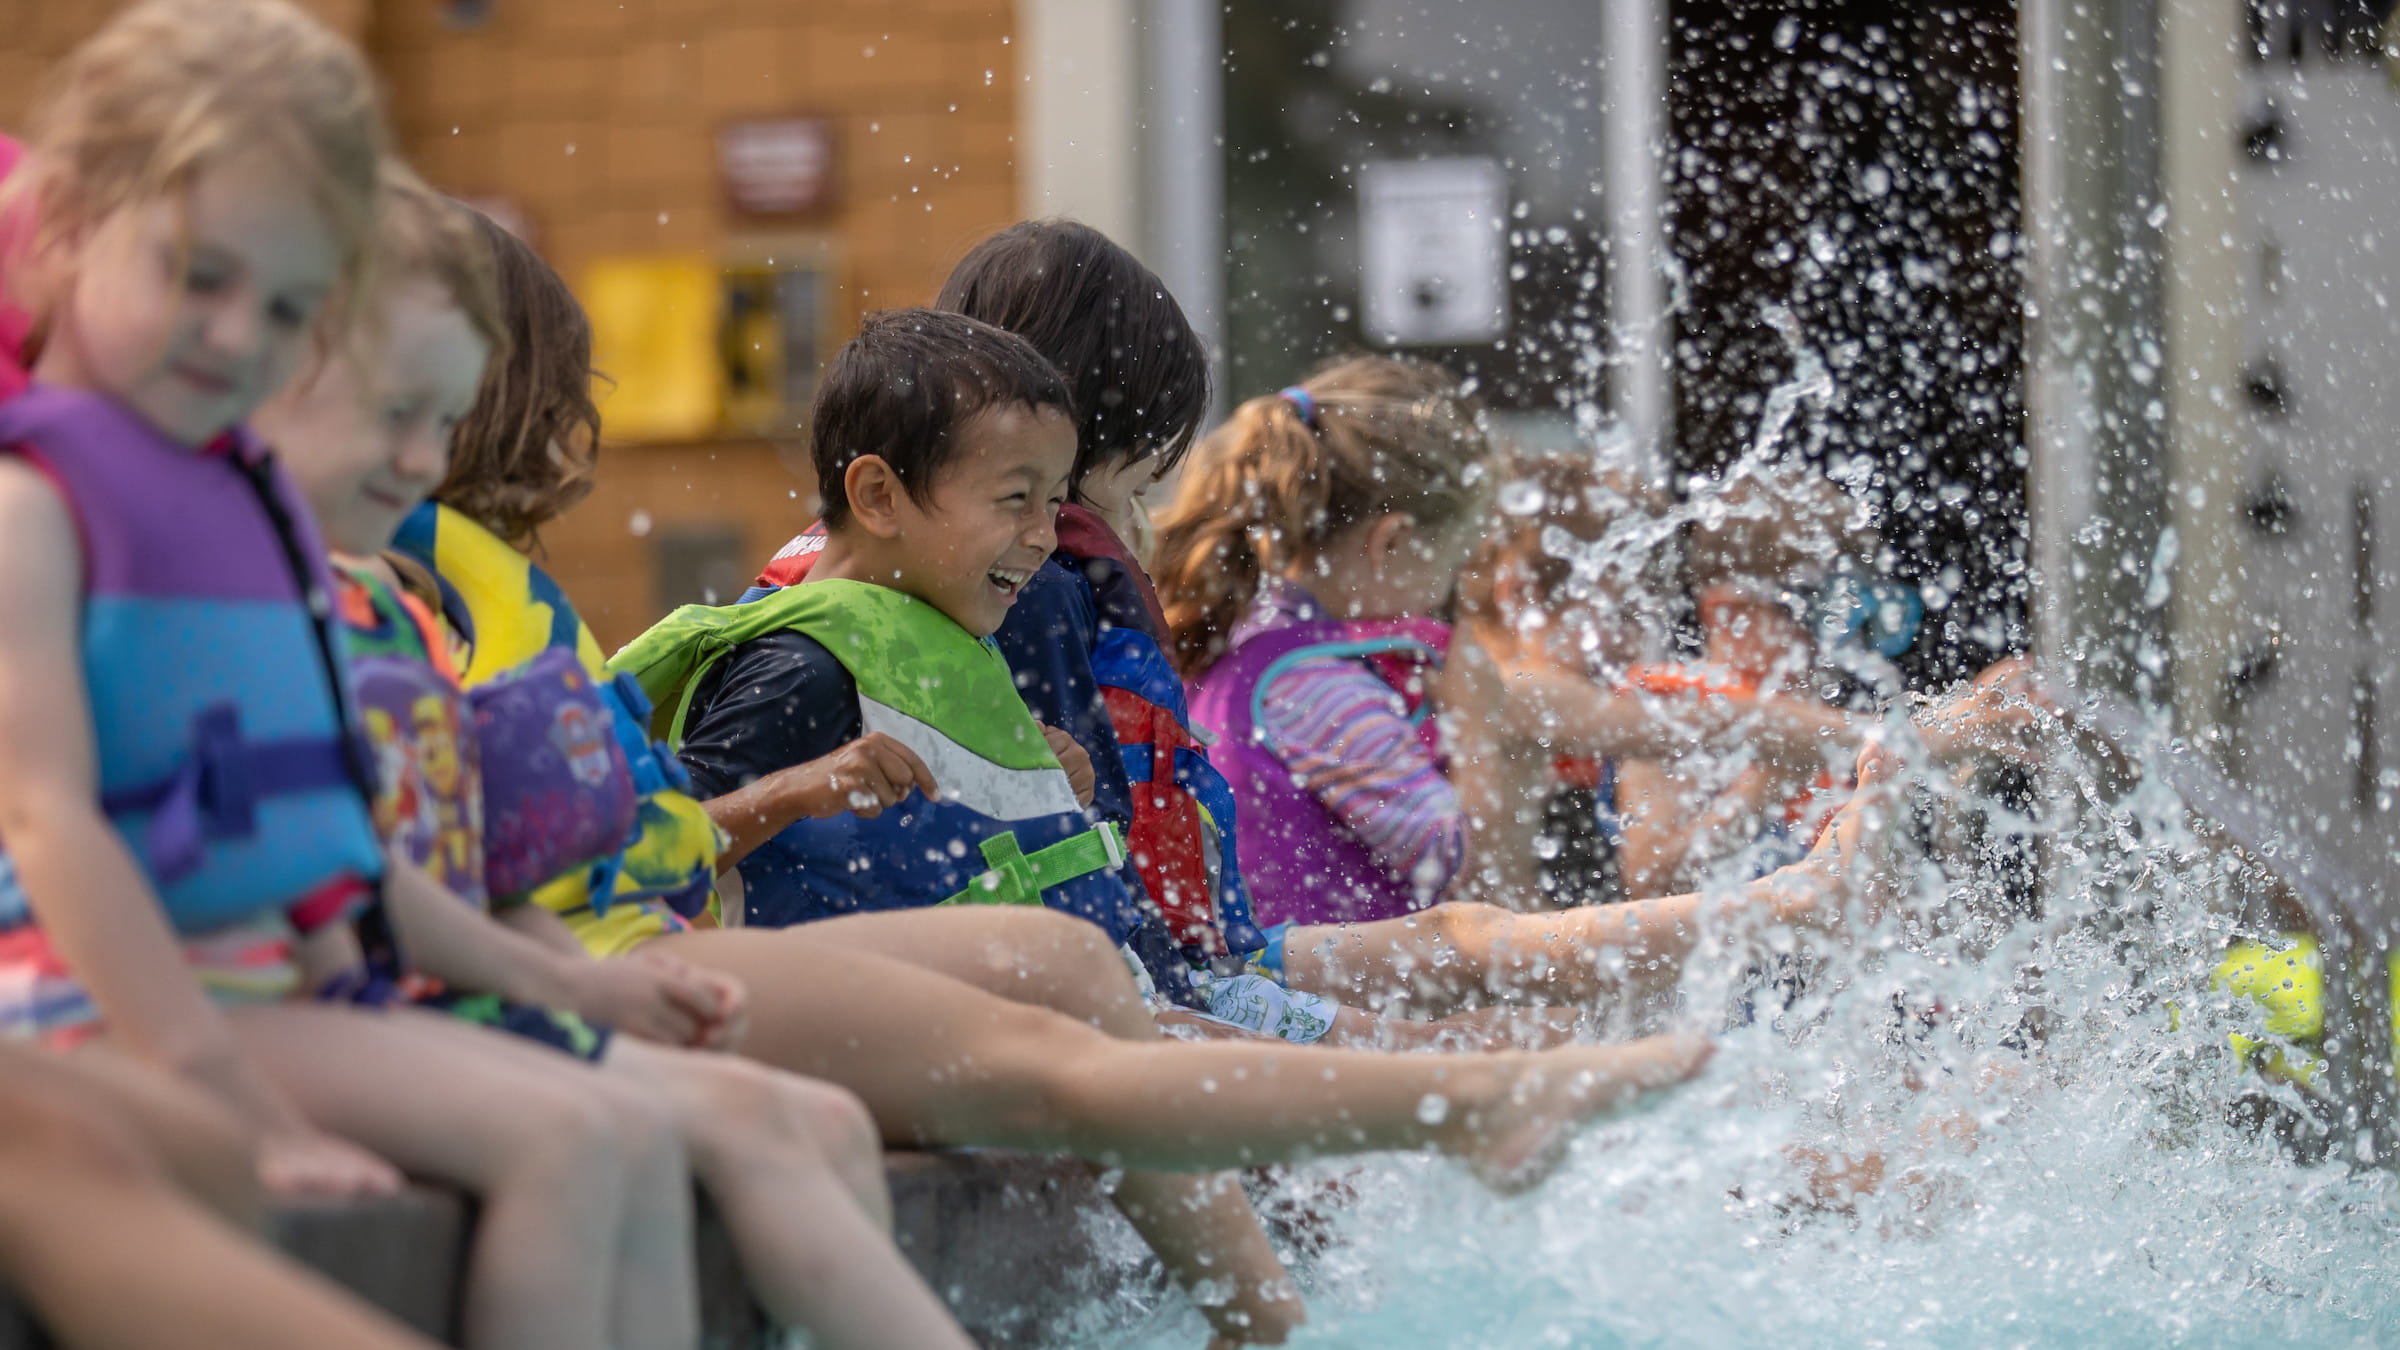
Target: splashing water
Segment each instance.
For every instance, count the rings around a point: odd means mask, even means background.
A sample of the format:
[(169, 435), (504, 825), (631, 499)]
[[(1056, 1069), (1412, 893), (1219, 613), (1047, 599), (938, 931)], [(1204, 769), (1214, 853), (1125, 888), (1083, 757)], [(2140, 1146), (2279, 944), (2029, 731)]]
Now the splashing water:
[[(1499, 1201), (1445, 1162), (1405, 1156), (1303, 1168), (1277, 1185), (1278, 1199), (1318, 1210), (1331, 1245), (1297, 1266), (1316, 1319), (1295, 1346), (1593, 1347), (1651, 1345), (2377, 1345), (2400, 1338), (2400, 1213), (2388, 1174), (2302, 1163), (2225, 1121), (2225, 1104), (2247, 1084), (2224, 1049), (2236, 1012), (2206, 988), (2223, 937), (2221, 879), (2204, 868), (2172, 802), (2139, 791), (2122, 803), (2097, 802), (2090, 775), (2067, 773), (2070, 803), (2051, 820), (2006, 822), (2041, 833), (2063, 862), (2041, 918), (2007, 920), (1988, 858), (1925, 863), (1912, 918), (1889, 920), (1830, 952), (1798, 1005), (1725, 1034), (1717, 1060), (1699, 1083), (1586, 1135), (1560, 1173), (1526, 1199)], [(1201, 1334), (1196, 1316), (1154, 1290), (1093, 1308), (1105, 1344), (1191, 1345)], [(1882, 1189), (1842, 1211), (1804, 1204), (1810, 1180), (1793, 1149), (1886, 1157)], [(1723, 1007), (1746, 957), (1714, 941), (1684, 980), (1687, 1009)]]
[[(1863, 1346), (2378, 1345), (2400, 1340), (2400, 1187), (2387, 1172), (2303, 1161), (2228, 1117), (2237, 1095), (2267, 1091), (2227, 1053), (2227, 1032), (2254, 1028), (2209, 978), (2232, 929), (2240, 878), (2190, 830), (2182, 802), (2151, 773), (2118, 790), (2103, 767), (2065, 748), (2026, 793), (1922, 782), (1894, 831), (1912, 884), (1910, 901), (1831, 945), (1735, 922), (1711, 933), (1685, 967), (1677, 1019), (1726, 1029), (1713, 1065), (1695, 1084), (1584, 1134), (1560, 1172), (1527, 1198), (1498, 1200), (1445, 1161), (1404, 1155), (1299, 1167), (1274, 1182), (1261, 1210), (1305, 1213), (1321, 1250), (1289, 1253), (1315, 1317), (1294, 1346)], [(1630, 513), (1597, 542), (1547, 541), (1597, 597), (1610, 595), (1683, 520), (1708, 520), (1727, 484), (1789, 454), (1793, 419), (1833, 397), (1832, 381), (1788, 319), (1769, 314), (1794, 355), (1793, 375), (1768, 398), (1751, 448), (1717, 485), (1664, 513)], [(1133, 1275), (1145, 1258), (1128, 1245), (1100, 1278), (1072, 1342), (1187, 1347), (1206, 1334), (1188, 1304)], [(1779, 1008), (1754, 972), (1779, 956), (1810, 972), (1798, 1000)], [(1888, 697), (1898, 687), (1887, 666), (1853, 672)], [(1843, 1170), (1877, 1181), (1865, 1194), (1835, 1194)], [(2024, 881), (2029, 865), (2047, 874), (2036, 901)], [(1885, 733), (1904, 742), (1914, 733), (1895, 713)], [(1620, 1034), (1629, 1019), (1596, 1010)]]

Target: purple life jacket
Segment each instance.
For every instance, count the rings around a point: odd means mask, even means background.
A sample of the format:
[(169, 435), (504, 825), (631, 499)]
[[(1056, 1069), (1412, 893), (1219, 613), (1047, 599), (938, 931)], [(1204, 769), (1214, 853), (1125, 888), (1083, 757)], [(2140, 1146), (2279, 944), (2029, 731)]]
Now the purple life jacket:
[(485, 881), (493, 897), (522, 895), (579, 865), (599, 861), (591, 890), (608, 895), (619, 858), (636, 833), (640, 798), (608, 704), (573, 650), (549, 647), (525, 664), (474, 688), (467, 695), (483, 760)]
[[(290, 906), (332, 882), (380, 878), (383, 857), (371, 819), (372, 761), (356, 734), (322, 543), (302, 500), (263, 452), (241, 432), (205, 451), (176, 445), (118, 403), (97, 394), (38, 385), (0, 405), (0, 453), (24, 457), (51, 478), (78, 524), (84, 567), (80, 646), (97, 759), (100, 805), (136, 856), (178, 932), (206, 933)], [(12, 869), (0, 856), (0, 930), (32, 922)]]
[[(1407, 879), (1393, 874), (1296, 776), (1267, 742), (1261, 723), (1262, 695), (1270, 682), (1293, 664), (1311, 658), (1337, 656), (1364, 659), (1388, 685), (1409, 698), (1405, 661), (1437, 667), (1449, 646), (1449, 626), (1427, 619), (1339, 621), (1324, 617), (1311, 604), (1308, 618), (1242, 635), (1192, 686), (1191, 718), (1216, 738), (1209, 759), (1232, 785), (1236, 805), (1237, 844), (1258, 925), (1366, 922), (1405, 915), (1429, 904)], [(1435, 732), (1420, 694), (1409, 703), (1421, 742), (1437, 751)]]

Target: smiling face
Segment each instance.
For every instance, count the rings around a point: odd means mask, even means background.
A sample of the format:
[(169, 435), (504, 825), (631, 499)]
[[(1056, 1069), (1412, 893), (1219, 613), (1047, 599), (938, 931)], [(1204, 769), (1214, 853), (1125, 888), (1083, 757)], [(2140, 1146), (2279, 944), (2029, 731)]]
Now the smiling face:
[[(337, 348), (259, 413), (257, 426), (309, 499), (329, 546), (339, 552), (366, 556), (387, 546), (403, 518), (439, 486), (447, 472), (453, 433), (474, 405), (489, 347), (441, 286), (419, 277), (392, 284), (377, 309), (381, 327)], [(373, 370), (361, 370), (360, 359), (372, 360)]]
[(1023, 587), (1056, 547), (1055, 516), (1064, 499), (1077, 445), (1075, 424), (1059, 409), (1007, 404), (984, 410), (959, 428), (959, 451), (941, 471), (923, 504), (903, 497), (897, 504), (899, 527), (896, 538), (912, 561), (899, 578), (901, 587), (931, 603), (979, 638), (997, 630)]
[(181, 445), (200, 446), (236, 424), (284, 385), (310, 354), (317, 321), (339, 282), (344, 258), (332, 228), (297, 176), (269, 151), (251, 150), (203, 165), (184, 192), (112, 215), (79, 243), (71, 279), (37, 369), (46, 381), (108, 393)]

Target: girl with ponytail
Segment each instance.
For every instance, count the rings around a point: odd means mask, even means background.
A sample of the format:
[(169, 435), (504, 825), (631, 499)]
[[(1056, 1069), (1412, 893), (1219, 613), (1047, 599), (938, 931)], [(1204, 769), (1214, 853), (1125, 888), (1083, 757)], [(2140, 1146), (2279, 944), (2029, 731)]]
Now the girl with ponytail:
[(1465, 819), (1437, 758), (1424, 684), (1448, 646), (1449, 627), (1432, 617), (1443, 608), (1477, 532), (1489, 446), (1454, 376), (1436, 366), (1375, 356), (1342, 360), (1276, 395), (1251, 400), (1201, 446), (1161, 527), (1156, 576), (1178, 664), (1194, 683), (1193, 718), (1219, 738), (1213, 758), (1235, 786), (1239, 846), (1261, 924), (1362, 922), (1404, 915), (1439, 900), (1465, 863)]

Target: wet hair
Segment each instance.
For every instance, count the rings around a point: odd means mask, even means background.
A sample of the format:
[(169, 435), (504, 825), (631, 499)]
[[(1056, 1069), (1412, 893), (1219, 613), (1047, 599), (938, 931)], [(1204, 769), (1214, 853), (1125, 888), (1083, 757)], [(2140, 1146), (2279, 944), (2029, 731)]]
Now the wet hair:
[[(1667, 554), (1666, 495), (1660, 486), (1625, 468), (1604, 466), (1587, 450), (1512, 451), (1496, 460), (1494, 478), (1503, 485), (1501, 505), (1460, 580), (1457, 599), (1459, 617), (1472, 623), (1510, 625), (1527, 609), (1555, 613), (1574, 606), (1613, 603), (1642, 584)], [(1626, 555), (1615, 576), (1595, 577), (1588, 566), (1580, 583), (1573, 549), (1606, 545), (1622, 539)], [(1649, 541), (1623, 533), (1645, 520), (1657, 522), (1658, 540)]]
[(1162, 473), (1172, 470), (1189, 452), (1209, 404), (1210, 380), (1206, 351), (1179, 305), (1156, 274), (1100, 231), (1072, 220), (1052, 219), (1014, 224), (984, 239), (954, 268), (935, 302), (936, 307), (981, 320), (1024, 337), (1065, 376), (1079, 415), (1078, 449), (1069, 489), (1078, 491), (1087, 474), (1100, 468), (1156, 455)]
[(1063, 376), (1032, 344), (1011, 332), (960, 314), (928, 309), (899, 309), (868, 315), (859, 334), (836, 354), (822, 381), (813, 412), (812, 449), (825, 525), (830, 529), (845, 525), (850, 513), (844, 475), (858, 458), (874, 454), (889, 463), (910, 498), (925, 503), (960, 450), (959, 431), (974, 417), (994, 408), (1056, 409), (1072, 420), (1076, 409)]
[(30, 203), (30, 233), (16, 274), (38, 347), (64, 293), (78, 241), (119, 213), (183, 194), (208, 164), (259, 148), (275, 153), (305, 186), (341, 250), (344, 293), (360, 292), (369, 269), (387, 131), (371, 75), (357, 49), (284, 0), (145, 0), (120, 14), (74, 51), (53, 73), (35, 107), (24, 162), (12, 176), (1, 204)]
[(448, 476), (433, 497), (517, 545), (531, 543), (537, 530), (589, 495), (596, 466), (601, 422), (593, 393), (592, 330), (587, 316), (563, 280), (528, 245), (480, 213), (458, 205), (479, 236), (491, 261), (505, 327), (504, 351), (488, 364), (475, 407), (456, 434)]
[(1244, 402), (1197, 450), (1174, 500), (1160, 520), (1154, 575), (1171, 632), (1172, 656), (1187, 677), (1196, 677), (1223, 653), (1232, 630), (1268, 578), (1307, 566), (1348, 528), (1379, 515), (1404, 512), (1429, 534), (1455, 527), (1481, 508), (1488, 442), (1456, 376), (1438, 365), (1384, 357), (1353, 357), (1326, 365), (1297, 387)]
[(378, 219), (376, 274), (381, 285), (393, 286), (414, 278), (431, 281), (442, 289), (491, 351), (486, 366), (505, 362), (510, 346), (509, 326), (499, 290), (492, 250), (468, 208), (436, 192), (398, 159), (387, 159), (382, 169), (383, 199)]

